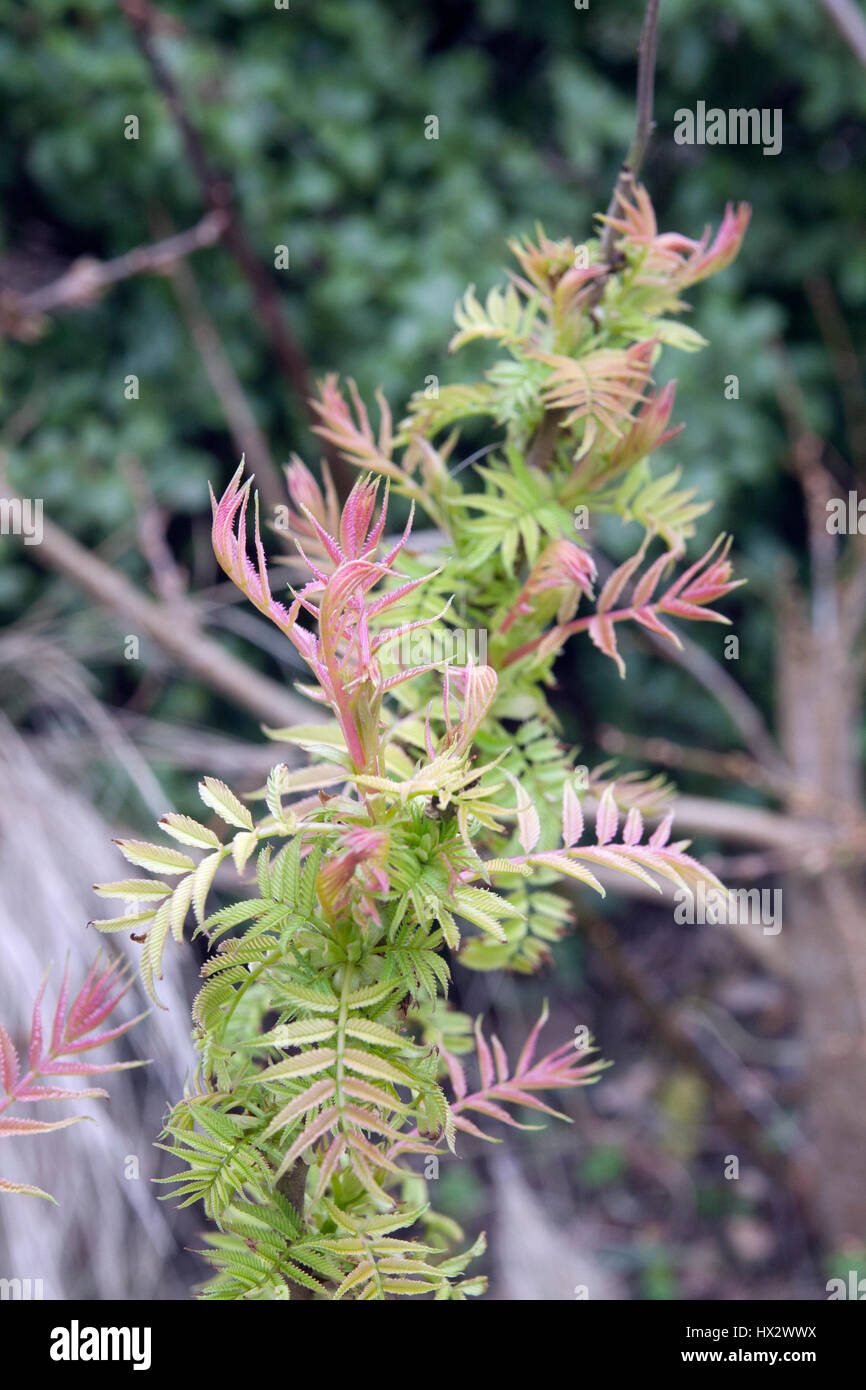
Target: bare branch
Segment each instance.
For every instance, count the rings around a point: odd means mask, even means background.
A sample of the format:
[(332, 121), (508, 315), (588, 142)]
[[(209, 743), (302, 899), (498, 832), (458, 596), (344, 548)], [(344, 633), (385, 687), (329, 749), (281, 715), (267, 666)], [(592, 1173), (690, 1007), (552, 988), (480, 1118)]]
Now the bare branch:
[(226, 230), (227, 219), (224, 213), (211, 211), (192, 228), (150, 245), (139, 246), (108, 262), (86, 257), (76, 260), (62, 276), (39, 289), (23, 295), (7, 291), (0, 297), (0, 331), (23, 340), (32, 339), (40, 331), (42, 319), (49, 314), (89, 304), (109, 286), (137, 275), (165, 271), (191, 252), (215, 244)]
[(598, 730), (598, 739), (602, 748), (615, 755), (626, 755), (672, 768), (702, 773), (781, 794), (788, 791), (788, 782), (776, 778), (757, 760), (740, 751), (723, 752), (701, 748), (688, 747), (666, 738), (656, 737), (642, 737), (605, 725)]
[[(170, 723), (139, 714), (128, 708), (112, 712), (113, 721), (123, 737), (145, 760), (197, 773), (203, 768), (231, 783), (262, 784), (277, 760), (292, 766), (300, 765), (301, 755), (292, 745), (280, 744), (278, 753), (271, 741), (258, 743), (228, 737), (213, 730), (187, 723)], [(26, 736), (25, 743), (39, 762), (60, 765), (76, 774), (99, 755), (101, 743), (96, 734), (76, 728), (71, 734), (59, 725), (51, 725), (46, 731)], [(0, 645), (0, 655), (5, 651), (5, 640)]]
[(831, 282), (827, 276), (818, 276), (805, 282), (805, 289), (822, 335), (831, 355), (839, 387), (845, 417), (848, 440), (854, 466), (862, 473), (866, 472), (866, 396), (857, 353), (852, 337)]
[[(41, 544), (32, 548), (34, 558), (58, 571), (99, 604), (122, 618), (137, 635), (147, 635), (159, 648), (197, 679), (271, 725), (289, 725), (307, 718), (308, 705), (274, 681), (249, 668), (201, 631), (191, 614), (145, 597), (125, 576), (85, 548), (48, 519), (43, 519)], [(0, 456), (0, 496), (12, 498), (17, 496), (4, 477), (4, 461)]]
[(268, 505), (273, 508), (286, 500), (285, 483), (274, 461), (264, 434), (260, 428), (213, 319), (207, 311), (200, 295), (194, 274), (187, 264), (176, 262), (170, 272), (171, 283), (214, 393), (222, 408), (237, 455), (244, 456)]
[(136, 526), (140, 550), (150, 569), (153, 588), (157, 595), (171, 605), (180, 606), (185, 601), (187, 588), (185, 577), (175, 559), (166, 538), (166, 514), (156, 501), (148, 479), (135, 457), (123, 456), (118, 461), (119, 467), (126, 477), (135, 506)]
[(722, 665), (697, 643), (683, 633), (678, 634), (681, 644), (680, 648), (654, 634), (641, 632), (638, 636), (639, 640), (648, 642), (659, 655), (686, 671), (718, 701), (743, 739), (745, 746), (777, 786), (790, 785), (791, 774), (759, 711), (747, 694)]

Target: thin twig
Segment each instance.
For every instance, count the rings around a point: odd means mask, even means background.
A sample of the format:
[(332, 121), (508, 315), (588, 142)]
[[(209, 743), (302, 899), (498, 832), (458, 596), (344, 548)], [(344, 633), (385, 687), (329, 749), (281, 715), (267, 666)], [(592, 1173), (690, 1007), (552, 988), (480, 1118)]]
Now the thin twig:
[(666, 738), (636, 736), (609, 726), (602, 726), (598, 731), (598, 740), (602, 748), (613, 754), (639, 758), (664, 766), (707, 774), (749, 786), (777, 792), (787, 791), (787, 781), (780, 782), (757, 760), (740, 751), (723, 752), (701, 748), (687, 747)]
[[(655, 69), (657, 45), (657, 29), (660, 0), (647, 0), (638, 51), (637, 112), (635, 135), (626, 160), (622, 166), (607, 211), (607, 218), (616, 217), (621, 198), (640, 170), (654, 127), (653, 114)], [(610, 262), (613, 250), (614, 230), (608, 220), (605, 225), (601, 243), (603, 259)], [(600, 298), (601, 286), (593, 287), (596, 295)]]
[(840, 392), (846, 425), (846, 432), (854, 466), (862, 477), (866, 477), (866, 396), (857, 353), (851, 333), (841, 310), (831, 281), (824, 275), (806, 281), (805, 289), (822, 335), (831, 355)]
[(684, 633), (678, 633), (681, 644), (680, 648), (650, 632), (641, 632), (638, 636), (641, 641), (646, 640), (658, 654), (687, 672), (720, 704), (743, 739), (745, 746), (777, 786), (790, 785), (791, 773), (758, 708), (730, 673), (702, 647)]
[(778, 342), (776, 351), (783, 371), (777, 397), (788, 435), (790, 450), (788, 463), (799, 483), (804, 498), (810, 559), (812, 627), (815, 633), (834, 633), (840, 625), (839, 591), (837, 581), (836, 540), (827, 527), (827, 504), (836, 490), (835, 481), (823, 463), (824, 443), (809, 426), (805, 400), (783, 344)]
[[(231, 738), (195, 724), (166, 722), (132, 711), (128, 705), (122, 710), (112, 711), (112, 718), (126, 740), (145, 758), (154, 763), (188, 771), (199, 771), (203, 768), (231, 783), (243, 780), (256, 784), (263, 783), (275, 762), (282, 761), (292, 766), (299, 765), (300, 755), (292, 745), (280, 745), (279, 753), (271, 742), (254, 742)], [(38, 762), (61, 764), (66, 768), (78, 772), (100, 754), (100, 741), (97, 735), (76, 728), (73, 733), (53, 725), (44, 732), (27, 736), (24, 741)], [(6, 638), (0, 640), (0, 665), (5, 661)]]
[(193, 273), (187, 264), (178, 261), (171, 269), (170, 276), (173, 288), (214, 393), (222, 408), (237, 455), (243, 457), (256, 478), (257, 484), (267, 505), (272, 508), (286, 501), (286, 486), (273, 459), (266, 438), (260, 428), (213, 319), (206, 310)]
[(87, 256), (76, 260), (64, 274), (47, 285), (23, 295), (6, 290), (0, 298), (0, 326), (4, 332), (23, 340), (32, 339), (46, 315), (89, 304), (108, 287), (136, 275), (163, 272), (192, 252), (216, 244), (227, 227), (226, 214), (212, 210), (193, 227), (150, 245), (139, 246), (105, 263)]
[(175, 559), (166, 538), (166, 513), (157, 503), (147, 477), (137, 460), (129, 456), (122, 456), (118, 461), (118, 466), (125, 476), (134, 502), (137, 533), (141, 552), (148, 564), (155, 593), (172, 606), (183, 602), (187, 592), (186, 580)]
[[(148, 599), (121, 573), (89, 551), (48, 519), (43, 517), (41, 543), (31, 547), (32, 557), (61, 573), (98, 604), (109, 609), (128, 623), (135, 635), (146, 635), (179, 665), (208, 686), (269, 724), (287, 725), (303, 721), (308, 715), (308, 705), (276, 682), (250, 668), (202, 632), (190, 613), (181, 613), (161, 602)], [(4, 459), (0, 454), (0, 498), (19, 497), (8, 485), (4, 473)]]

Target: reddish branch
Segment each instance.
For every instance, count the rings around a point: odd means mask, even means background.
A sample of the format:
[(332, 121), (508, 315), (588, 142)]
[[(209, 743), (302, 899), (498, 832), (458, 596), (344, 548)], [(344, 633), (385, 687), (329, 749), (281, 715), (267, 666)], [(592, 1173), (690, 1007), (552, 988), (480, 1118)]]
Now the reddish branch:
[[(644, 16), (638, 50), (637, 113), (635, 135), (626, 160), (623, 164), (607, 212), (607, 218), (617, 217), (621, 200), (642, 164), (654, 127), (653, 115), (655, 70), (657, 43), (657, 29), (660, 0), (648, 0)], [(605, 223), (601, 246), (604, 258), (610, 262), (613, 251), (614, 229), (609, 221)], [(600, 298), (602, 282), (593, 287), (593, 294)]]

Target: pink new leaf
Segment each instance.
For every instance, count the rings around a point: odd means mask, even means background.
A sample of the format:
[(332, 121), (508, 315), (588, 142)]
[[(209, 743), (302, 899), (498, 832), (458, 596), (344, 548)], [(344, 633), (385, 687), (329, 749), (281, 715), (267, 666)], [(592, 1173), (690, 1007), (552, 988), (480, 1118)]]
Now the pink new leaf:
[[(746, 581), (731, 580), (732, 567), (728, 559), (731, 538), (718, 537), (707, 553), (680, 575), (659, 598), (652, 600), (652, 596), (665, 569), (677, 556), (677, 552), (669, 550), (655, 560), (643, 576), (636, 582), (631, 602), (618, 608), (613, 606), (637, 572), (650, 539), (648, 535), (637, 553), (613, 572), (602, 590), (595, 613), (592, 617), (575, 619), (545, 632), (506, 654), (500, 663), (505, 667), (537, 651), (557, 650), (573, 633), (587, 631), (593, 643), (616, 663), (621, 677), (625, 677), (625, 665), (618, 651), (615, 623), (633, 620), (679, 647), (680, 639), (660, 618), (662, 613), (692, 620), (729, 623), (724, 615), (707, 606)], [(722, 551), (715, 554), (723, 541)]]
[(31, 1031), (31, 1040), (28, 1059), (31, 1070), (36, 1072), (42, 1055), (42, 1039), (41, 1004), (47, 981), (47, 975), (43, 980), (36, 997), (32, 1016)]
[(623, 831), (623, 844), (634, 845), (640, 843), (643, 833), (643, 822), (641, 814), (637, 807), (632, 807), (627, 816)]
[(515, 1076), (520, 1077), (528, 1070), (532, 1063), (538, 1038), (549, 1017), (549, 1008), (545, 999), (541, 1014), (529, 1034), (519, 1057), (515, 1071)]
[(672, 411), (676, 386), (672, 380), (659, 391), (648, 397), (634, 418), (634, 422), (627, 434), (617, 444), (610, 457), (610, 468), (617, 473), (624, 471), (660, 447), (682, 429), (682, 425), (669, 429), (667, 425)]
[(15, 1098), (17, 1103), (37, 1102), (44, 1100), (55, 1100), (108, 1098), (108, 1092), (102, 1088), (71, 1089), (39, 1085), (31, 1085), (18, 1090)]
[(598, 614), (602, 615), (612, 608), (623, 589), (643, 561), (647, 542), (646, 539), (637, 552), (613, 571), (603, 587), (599, 596), (597, 607)]
[(12, 1092), (15, 1087), (19, 1073), (19, 1061), (17, 1052), (9, 1035), (4, 1026), (0, 1023), (0, 1079), (7, 1094)]
[(666, 815), (655, 830), (651, 835), (648, 842), (649, 846), (655, 849), (659, 849), (665, 846), (668, 842), (674, 818), (673, 812)]
[(579, 842), (583, 833), (584, 823), (582, 808), (576, 792), (570, 781), (566, 780), (563, 787), (563, 800), (562, 821), (563, 843), (568, 848)]
[(644, 255), (635, 281), (640, 284), (668, 287), (674, 293), (724, 269), (737, 255), (750, 220), (751, 210), (748, 204), (740, 203), (735, 210), (732, 203), (727, 203), (720, 228), (711, 243), (709, 226), (699, 241), (674, 233), (658, 234), (656, 219), (648, 193), (642, 185), (636, 184), (626, 191), (618, 193), (619, 216), (601, 218), (622, 235), (622, 244), (642, 249)]
[(481, 1030), (481, 1022), (480, 1018), (475, 1021), (474, 1029), (482, 1083), (483, 1089), (488, 1090), (494, 1085), (494, 1068), (491, 1052)]
[(480, 1019), (476, 1021), (475, 1032), (481, 1078), (481, 1089), (471, 1093), (461, 1090), (451, 1108), (456, 1128), (479, 1138), (490, 1139), (466, 1113), (468, 1109), (517, 1128), (533, 1128), (520, 1123), (505, 1109), (504, 1105), (521, 1105), (561, 1118), (567, 1118), (541, 1100), (534, 1092), (587, 1084), (595, 1080), (605, 1065), (601, 1060), (586, 1063), (572, 1043), (567, 1043), (535, 1063), (534, 1058), (539, 1034), (548, 1018), (546, 1003), (541, 1015), (529, 1034), (513, 1074), (509, 1075), (507, 1056), (498, 1039), (492, 1039), (497, 1064), (495, 1075), (491, 1052), (482, 1032)]
[(626, 671), (625, 664), (618, 650), (615, 630), (613, 622), (605, 617), (595, 616), (588, 625), (588, 632), (591, 640), (596, 647), (616, 663), (621, 678), (625, 678)]
[(552, 596), (555, 605), (558, 601), (557, 623), (564, 623), (574, 616), (581, 594), (591, 599), (596, 575), (596, 566), (589, 553), (572, 542), (561, 539), (550, 543), (540, 555), (514, 603), (499, 627), (500, 632), (505, 633), (519, 617), (531, 615), (538, 607), (543, 596)]
[[(125, 995), (130, 986), (121, 967), (110, 965), (99, 972), (97, 959), (67, 1013), (68, 967), (65, 971), (54, 1016), (49, 1050), (45, 1053), (41, 1013), (41, 1006), (47, 979), (41, 985), (34, 1005), (28, 1054), (29, 1070), (21, 1076), (17, 1054), (7, 1031), (0, 1024), (0, 1072), (7, 1098), (0, 1102), (0, 1113), (14, 1103), (104, 1098), (108, 1095), (102, 1088), (71, 1090), (37, 1084), (39, 1077), (89, 1075), (140, 1066), (141, 1062), (91, 1063), (61, 1060), (66, 1056), (103, 1045), (127, 1032), (143, 1015), (111, 1028), (96, 1032)], [(87, 1117), (71, 1116), (54, 1122), (17, 1117), (0, 1118), (0, 1138), (49, 1133), (76, 1123)], [(51, 1198), (39, 1188), (0, 1179), (0, 1191)]]
[(457, 1057), (440, 1044), (439, 1053), (446, 1066), (454, 1093), (460, 1099), (467, 1095), (468, 1085), (464, 1068)]
[(52, 1052), (57, 1053), (61, 1045), (66, 1009), (66, 1001), (68, 989), (69, 967), (68, 956), (66, 964), (53, 1020), (51, 1046)]
[(0, 1178), (0, 1192), (6, 1192), (11, 1194), (30, 1195), (46, 1199), (56, 1205), (55, 1199), (48, 1193), (36, 1186), (26, 1184), (16, 1183)]
[(541, 832), (540, 820), (537, 809), (527, 791), (507, 769), (502, 769), (503, 774), (511, 784), (516, 794), (516, 806), (519, 841), (525, 853), (531, 852), (538, 842)]
[(89, 1118), (84, 1116), (72, 1116), (57, 1121), (49, 1122), (20, 1117), (6, 1118), (0, 1118), (0, 1138), (15, 1137), (50, 1132), (64, 1128)]
[[(371, 621), (431, 577), (409, 578), (391, 567), (410, 535), (411, 514), (402, 535), (383, 559), (376, 557), (387, 517), (388, 486), (377, 512), (380, 478), (359, 477), (338, 517), (322, 514), (331, 511), (331, 497), (326, 507), (313, 480), (295, 464), (289, 480), (303, 520), (304, 539), (312, 538), (322, 559), (321, 566), (308, 559), (298, 539), (295, 546), (313, 573), (313, 580), (294, 593), (290, 610), (272, 599), (256, 509), (255, 541), (257, 569), (246, 556), (246, 514), (251, 480), (241, 485), (239, 471), (218, 503), (214, 498), (213, 547), (223, 569), (260, 610), (288, 636), (313, 673), (320, 688), (313, 696), (329, 704), (337, 716), (352, 764), (358, 772), (375, 768), (379, 750), (380, 712), (385, 686), (376, 653), (380, 645), (371, 632)], [(351, 414), (331, 381), (326, 390), (345, 427), (352, 425)], [(370, 590), (383, 579), (405, 580), (372, 602), (368, 597)], [(362, 424), (358, 437), (371, 444), (365, 411), (352, 391)], [(318, 624), (318, 635), (299, 625), (300, 612), (308, 613)], [(383, 441), (390, 441), (390, 422), (383, 423)], [(333, 533), (323, 522), (336, 523)], [(399, 673), (392, 685), (407, 678)]]
[(619, 821), (618, 813), (612, 785), (609, 785), (605, 790), (600, 801), (596, 817), (596, 836), (598, 845), (604, 846), (615, 836)]

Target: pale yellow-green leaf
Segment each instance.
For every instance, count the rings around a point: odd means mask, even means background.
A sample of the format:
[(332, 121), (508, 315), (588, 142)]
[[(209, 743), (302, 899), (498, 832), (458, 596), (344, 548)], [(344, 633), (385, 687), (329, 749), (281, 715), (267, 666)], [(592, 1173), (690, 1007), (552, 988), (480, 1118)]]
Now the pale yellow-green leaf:
[(348, 1004), (350, 1008), (371, 1007), (381, 1002), (396, 991), (394, 981), (385, 983), (378, 983), (360, 988), (351, 992), (348, 997)]
[(172, 891), (169, 885), (155, 879), (127, 879), (93, 886), (93, 890), (98, 896), (112, 898), (155, 900), (168, 896)]
[(333, 1065), (337, 1056), (336, 1051), (331, 1048), (316, 1048), (267, 1067), (258, 1074), (258, 1080), (265, 1082), (281, 1079), (292, 1079), (314, 1074)]
[(337, 1013), (340, 1006), (340, 1000), (334, 995), (324, 990), (314, 988), (295, 983), (287, 983), (282, 987), (286, 1000), (299, 1003), (314, 1012)]
[(288, 773), (282, 777), (281, 789), (284, 793), (317, 789), (333, 785), (346, 779), (346, 769), (333, 764), (312, 764)]
[(278, 741), (282, 741), (304, 747), (309, 743), (326, 745), (333, 748), (345, 748), (345, 741), (338, 723), (299, 725), (275, 729), (263, 725), (264, 731), (268, 737)]
[(412, 1048), (413, 1044), (405, 1038), (401, 1038), (397, 1033), (376, 1021), (362, 1018), (354, 1018), (350, 1017), (345, 1024), (345, 1033), (373, 1045), (380, 1045), (402, 1049)]
[(639, 865), (618, 852), (619, 846), (606, 845), (608, 846), (589, 846), (579, 851), (580, 857), (631, 876), (641, 881), (658, 893), (662, 892), (659, 884)]
[(606, 896), (605, 889), (596, 877), (585, 867), (563, 853), (535, 853), (530, 861), (553, 869), (557, 872), (576, 879), (591, 887), (602, 897)]
[(153, 921), (142, 949), (141, 964), (141, 976), (146, 991), (154, 1003), (161, 1009), (166, 1009), (156, 994), (156, 980), (162, 978), (161, 962), (170, 924), (170, 900), (165, 900), (160, 906)]
[[(323, 1042), (334, 1036), (337, 1026), (336, 1021), (332, 1020), (311, 1019), (298, 1021), (283, 1025), (278, 1025), (254, 1041), (257, 1047), (269, 1046), (282, 1047)], [(249, 1045), (253, 1045), (252, 1039)]]
[(154, 917), (154, 909), (133, 915), (128, 915), (112, 919), (98, 919), (90, 921), (87, 925), (96, 928), (99, 932), (108, 933), (139, 929), (143, 923), (149, 922)]
[(169, 909), (169, 925), (174, 940), (179, 943), (182, 941), (185, 920), (192, 898), (195, 878), (195, 874), (190, 874), (180, 882), (173, 895)]
[(242, 873), (251, 854), (255, 849), (258, 843), (258, 834), (256, 830), (239, 832), (234, 836), (232, 844), (232, 857), (238, 873)]
[(392, 1064), (373, 1054), (349, 1048), (343, 1050), (343, 1059), (346, 1065), (352, 1070), (363, 1076), (369, 1076), (390, 1081), (397, 1085), (403, 1086), (416, 1084), (409, 1075)]
[(33, 1185), (18, 1183), (0, 1178), (0, 1192), (6, 1192), (11, 1194), (30, 1195), (44, 1199), (56, 1205), (56, 1199), (42, 1189)]
[(497, 918), (515, 917), (524, 918), (525, 914), (510, 901), (491, 890), (465, 887), (458, 890), (454, 896), (455, 905), (463, 913), (467, 907), (476, 908)]
[(526, 864), (513, 862), (504, 858), (483, 861), (487, 874), (496, 873), (505, 873), (519, 875), (525, 877), (531, 876), (531, 868)]
[(219, 846), (220, 842), (214, 831), (188, 816), (173, 813), (163, 816), (158, 823), (167, 833), (180, 842), (199, 848), (215, 848)]
[(325, 1078), (310, 1087), (287, 1104), (270, 1123), (264, 1133), (263, 1138), (268, 1138), (304, 1113), (332, 1097), (336, 1089), (336, 1081), (331, 1078)]
[(127, 860), (135, 865), (163, 873), (178, 874), (196, 869), (195, 862), (187, 855), (170, 847), (151, 844), (135, 840), (117, 840), (116, 843)]
[(216, 778), (206, 777), (199, 784), (199, 794), (204, 803), (217, 813), (226, 823), (239, 829), (252, 830), (253, 824), (251, 813), (225, 783)]
[(212, 885), (216, 872), (223, 857), (223, 851), (219, 849), (214, 853), (207, 856), (201, 861), (193, 876), (192, 885), (192, 901), (195, 917), (200, 926), (204, 920), (207, 896)]

